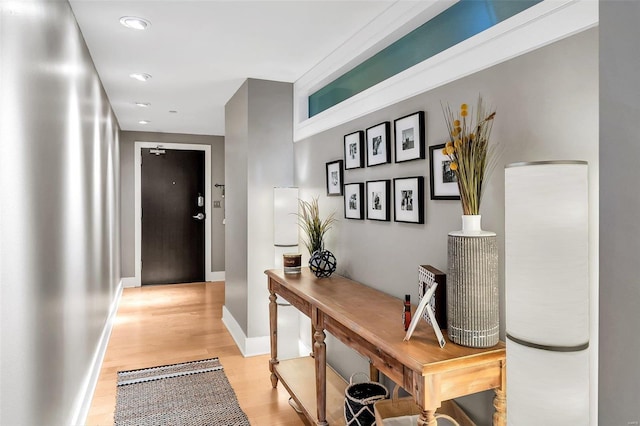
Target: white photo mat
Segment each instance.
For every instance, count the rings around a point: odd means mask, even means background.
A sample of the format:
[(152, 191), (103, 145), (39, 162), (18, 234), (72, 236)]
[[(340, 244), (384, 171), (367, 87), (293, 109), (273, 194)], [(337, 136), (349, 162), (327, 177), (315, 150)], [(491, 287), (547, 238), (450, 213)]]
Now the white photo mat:
[(441, 151), (446, 145), (442, 144), (430, 147), (430, 161), (431, 165), (430, 172), (431, 194), (431, 199), (440, 199), (459, 200), (460, 196), (456, 177), (454, 172), (450, 168), (450, 159)]
[(342, 195), (343, 191), (343, 160), (338, 160), (332, 162), (326, 163), (326, 178), (327, 196), (337, 196)]
[(409, 178), (398, 178), (394, 179), (394, 221), (399, 222), (419, 223), (420, 224), (424, 223), (424, 177), (411, 177)]
[(364, 219), (364, 183), (351, 183), (344, 185), (344, 190), (345, 218), (352, 219)]
[(367, 219), (373, 220), (388, 221), (390, 208), (389, 203), (390, 180), (382, 180), (378, 181), (369, 181), (366, 183), (367, 199)]
[(420, 111), (413, 114), (401, 118), (394, 121), (395, 145), (395, 163), (424, 158), (424, 136), (425, 132), (424, 125), (424, 112)]
[(384, 122), (366, 129), (367, 157), (367, 166), (372, 166), (391, 162), (390, 161), (390, 122)]
[(360, 168), (364, 166), (363, 162), (364, 156), (363, 148), (364, 131), (358, 131), (344, 136), (345, 170)]

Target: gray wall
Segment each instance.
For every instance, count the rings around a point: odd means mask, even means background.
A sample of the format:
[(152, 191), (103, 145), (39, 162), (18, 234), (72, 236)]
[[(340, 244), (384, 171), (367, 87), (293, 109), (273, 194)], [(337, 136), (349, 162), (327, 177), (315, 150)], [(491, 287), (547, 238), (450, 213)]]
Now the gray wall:
[(247, 220), (248, 142), (249, 133), (248, 124), (249, 119), (248, 90), (249, 81), (245, 81), (225, 106), (225, 160), (226, 204), (227, 212), (225, 248), (226, 257), (225, 268), (225, 306), (229, 311), (246, 334), (247, 326), (247, 296), (248, 292), (247, 281)]
[[(212, 198), (209, 202), (211, 207), (211, 264), (212, 271), (224, 271), (225, 263), (224, 241), (225, 237), (225, 226), (223, 225), (225, 200), (222, 196), (221, 188), (214, 188), (215, 183), (224, 183), (224, 136), (191, 135), (163, 133), (122, 131), (120, 137), (121, 185), (121, 198), (122, 202), (121, 215), (121, 239), (122, 277), (133, 277), (135, 273), (135, 223), (134, 146), (135, 142), (152, 142), (211, 145), (211, 166)], [(213, 201), (221, 201), (222, 208), (213, 209)]]
[(293, 182), (292, 106), (293, 94), (292, 84), (254, 79), (248, 79), (226, 105), (226, 141), (227, 221), (226, 296), (225, 305), (248, 337), (259, 337), (268, 336), (268, 295), (264, 270), (274, 267), (273, 225), (273, 188), (277, 186), (291, 186)]
[(602, 1), (600, 6), (600, 165), (603, 171), (600, 181), (600, 267), (601, 285), (600, 292), (599, 425), (625, 425), (640, 421), (640, 328), (640, 284), (637, 270), (640, 257), (640, 200), (636, 187), (640, 179), (638, 164), (640, 157), (640, 109), (638, 102), (640, 87), (637, 74), (640, 67), (640, 30), (636, 24), (640, 19), (640, 3), (631, 1)]
[[(560, 159), (589, 160), (592, 244), (591, 262), (597, 270), (598, 142), (598, 31), (590, 30), (363, 117), (295, 144), (295, 182), (303, 199), (319, 196), (323, 215), (335, 210), (343, 217), (343, 197), (325, 197), (325, 162), (343, 158), (343, 136), (387, 120), (391, 121), (402, 116), (421, 110), (426, 112), (426, 145), (435, 145), (445, 142), (447, 131), (442, 115), (440, 101), (447, 102), (456, 107), (464, 101), (474, 105), (479, 92), (498, 109), (492, 140), (502, 145), (503, 151), (487, 183), (481, 211), (484, 229), (498, 232), (500, 258), (504, 259), (504, 165), (514, 162)], [(425, 225), (421, 225), (340, 219), (325, 245), (337, 255), (339, 273), (398, 297), (411, 293), (417, 301), (417, 265), (430, 264), (447, 271), (447, 232), (460, 229), (461, 204), (457, 201), (429, 201), (428, 160), (419, 160), (406, 163), (382, 165), (376, 167), (345, 171), (345, 182), (363, 182), (369, 180), (421, 175), (426, 177)], [(354, 372), (354, 368), (365, 369), (366, 362), (348, 351), (337, 341), (329, 339), (329, 362), (347, 377)], [(490, 392), (481, 396), (465, 398), (463, 403), (480, 425), (490, 424), (492, 409)], [(504, 264), (500, 266), (501, 331), (504, 339)], [(597, 277), (592, 286), (597, 289)]]
[(1, 96), (0, 123), (1, 224), (0, 229), (1, 332), (0, 425), (57, 425), (78, 423), (81, 403), (87, 395), (86, 382), (120, 277), (119, 204), (119, 160), (118, 125), (67, 1), (31, 1), (27, 2), (4, 2), (0, 7)]

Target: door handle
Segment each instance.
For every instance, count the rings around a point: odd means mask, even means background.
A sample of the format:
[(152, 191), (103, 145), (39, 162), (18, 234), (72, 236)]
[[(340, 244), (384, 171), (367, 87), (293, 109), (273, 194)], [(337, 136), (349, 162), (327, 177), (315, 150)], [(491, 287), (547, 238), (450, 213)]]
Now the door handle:
[(205, 214), (204, 214), (201, 212), (196, 215), (192, 216), (195, 219), (199, 220), (203, 220), (205, 218)]

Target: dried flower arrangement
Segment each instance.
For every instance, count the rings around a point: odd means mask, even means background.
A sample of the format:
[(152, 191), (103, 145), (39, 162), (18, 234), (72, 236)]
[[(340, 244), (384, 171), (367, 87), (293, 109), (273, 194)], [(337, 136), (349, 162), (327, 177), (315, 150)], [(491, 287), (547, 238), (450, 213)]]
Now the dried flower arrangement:
[(462, 104), (456, 115), (448, 105), (442, 107), (445, 119), (449, 132), (449, 140), (442, 151), (451, 161), (450, 168), (455, 173), (462, 203), (463, 215), (478, 215), (482, 196), (483, 185), (491, 159), (495, 157), (494, 146), (490, 146), (489, 140), (496, 112), (486, 108), (480, 95), (477, 106), (475, 124), (472, 118), (474, 112), (469, 110), (467, 104)]

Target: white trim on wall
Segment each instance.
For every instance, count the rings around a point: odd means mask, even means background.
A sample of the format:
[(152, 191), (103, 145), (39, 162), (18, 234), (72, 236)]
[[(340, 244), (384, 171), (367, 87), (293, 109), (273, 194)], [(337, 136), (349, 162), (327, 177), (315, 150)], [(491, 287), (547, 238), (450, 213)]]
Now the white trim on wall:
[[(364, 91), (308, 119), (308, 96), (336, 77), (335, 70), (341, 69), (339, 65), (361, 52), (362, 44), (356, 36), (333, 53), (311, 71), (294, 83), (294, 141), (299, 141), (319, 133), (443, 85), (595, 26), (598, 24), (598, 0), (546, 0), (522, 12)], [(367, 27), (364, 31), (372, 31)]]
[(123, 288), (128, 288), (137, 287), (140, 285), (137, 285), (135, 277), (123, 277), (121, 280), (121, 281)]
[(223, 305), (223, 313), (222, 320), (235, 342), (244, 357), (261, 355), (270, 353), (270, 336), (262, 336), (250, 338), (246, 336), (241, 327), (227, 308)]
[(211, 271), (209, 277), (208, 279), (207, 277), (207, 281), (224, 281), (225, 279), (225, 271)]
[(166, 149), (179, 150), (192, 150), (205, 152), (205, 239), (205, 280), (209, 281), (211, 276), (211, 251), (212, 247), (211, 240), (211, 195), (212, 191), (211, 184), (211, 149), (210, 145), (198, 144), (166, 143), (136, 141), (134, 145), (134, 163), (135, 175), (134, 180), (135, 192), (135, 261), (134, 265), (135, 273), (135, 286), (141, 286), (141, 239), (142, 235), (141, 216), (141, 152), (142, 148), (154, 148), (158, 147)]
[(124, 279), (121, 279), (116, 289), (114, 298), (111, 303), (108, 315), (105, 324), (89, 367), (76, 398), (72, 412), (71, 425), (81, 425), (86, 424), (86, 421), (94, 394), (102, 365), (120, 302), (124, 285)]

